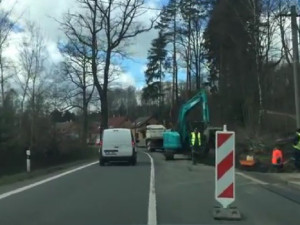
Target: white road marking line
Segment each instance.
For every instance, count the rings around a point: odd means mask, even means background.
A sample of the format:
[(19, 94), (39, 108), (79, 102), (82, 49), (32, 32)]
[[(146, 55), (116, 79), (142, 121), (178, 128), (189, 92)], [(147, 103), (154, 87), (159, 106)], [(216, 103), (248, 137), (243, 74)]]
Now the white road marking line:
[(262, 185), (268, 185), (268, 183), (255, 178), (245, 174), (241, 172), (237, 172), (235, 173), (241, 176), (254, 182)]
[(154, 163), (153, 159), (150, 154), (146, 153), (145, 154), (150, 158), (151, 164), (150, 181), (149, 197), (148, 214), (148, 220), (147, 224), (150, 225), (157, 225), (157, 220), (156, 203), (156, 199), (155, 182), (155, 172)]
[(99, 162), (97, 161), (96, 161), (76, 168), (62, 173), (48, 178), (34, 183), (20, 188), (18, 188), (14, 190), (4, 193), (0, 195), (0, 200), (8, 197), (15, 194), (28, 190), (32, 188), (40, 185), (51, 181), (67, 175), (83, 169), (96, 164)]

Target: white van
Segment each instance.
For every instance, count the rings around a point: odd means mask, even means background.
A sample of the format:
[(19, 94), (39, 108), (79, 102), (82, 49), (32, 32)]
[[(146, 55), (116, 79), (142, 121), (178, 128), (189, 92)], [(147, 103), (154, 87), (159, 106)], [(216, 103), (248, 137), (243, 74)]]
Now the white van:
[(136, 157), (135, 142), (133, 136), (130, 129), (118, 128), (114, 129), (106, 129), (103, 131), (103, 135), (102, 140), (100, 146), (100, 151), (99, 162), (100, 166), (103, 166), (106, 162), (115, 161), (127, 161), (133, 165), (137, 164), (136, 163), (137, 155)]

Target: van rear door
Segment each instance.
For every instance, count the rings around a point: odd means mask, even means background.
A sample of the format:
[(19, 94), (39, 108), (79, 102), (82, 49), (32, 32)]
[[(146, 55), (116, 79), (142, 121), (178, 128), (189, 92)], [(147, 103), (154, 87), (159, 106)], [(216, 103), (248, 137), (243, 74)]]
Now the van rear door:
[(133, 154), (133, 149), (131, 137), (131, 131), (128, 129), (110, 129), (104, 131), (102, 152), (103, 156), (112, 157), (123, 157), (132, 156)]

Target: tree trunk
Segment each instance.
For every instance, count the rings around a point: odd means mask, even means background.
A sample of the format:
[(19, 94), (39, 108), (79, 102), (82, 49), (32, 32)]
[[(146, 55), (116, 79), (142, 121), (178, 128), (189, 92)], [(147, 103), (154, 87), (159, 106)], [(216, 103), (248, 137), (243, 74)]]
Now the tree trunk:
[(197, 89), (199, 90), (203, 84), (203, 77), (201, 75), (201, 51), (200, 53), (201, 49), (201, 44), (200, 42), (198, 46), (198, 42), (197, 44), (197, 59), (196, 57), (197, 70), (198, 82), (200, 83), (197, 83)]
[(28, 88), (29, 81), (30, 77), (28, 74), (26, 80), (25, 84), (24, 91), (22, 94), (21, 107), (21, 113), (19, 123), (19, 128), (21, 129), (23, 125), (23, 119), (24, 105), (27, 92)]
[(105, 100), (105, 96), (104, 98), (105, 92), (101, 86), (97, 74), (98, 76), (98, 71), (97, 64), (98, 66), (97, 59), (98, 53), (97, 48), (97, 44), (96, 19), (97, 17), (96, 12), (97, 12), (96, 8), (97, 8), (95, 3), (94, 8), (94, 14), (92, 20), (92, 31), (93, 29), (92, 36), (92, 57), (91, 62), (92, 72), (94, 84), (98, 92), (100, 98), (101, 104), (101, 123), (100, 136), (102, 139), (103, 123), (107, 125), (107, 118), (105, 123), (105, 116), (103, 116), (103, 108), (105, 108), (105, 103), (103, 103)]
[(88, 122), (88, 105), (86, 97), (86, 88), (83, 88), (83, 122), (82, 127), (83, 125), (82, 130), (82, 144), (86, 144), (87, 138)]
[(186, 82), (187, 96), (185, 97), (190, 98), (191, 94), (191, 66), (190, 68), (191, 62), (191, 29), (191, 22), (189, 17), (188, 26), (188, 40), (186, 52), (186, 78), (187, 84)]
[(159, 89), (160, 95), (160, 107), (162, 107), (163, 103), (163, 98), (162, 83), (162, 63), (160, 60), (159, 65), (159, 71), (160, 75), (159, 79), (160, 85), (159, 84), (160, 91)]
[(227, 78), (226, 63), (225, 61), (226, 57), (223, 44), (220, 47), (220, 56), (219, 81), (219, 91), (221, 98), (221, 105), (219, 115), (221, 121), (226, 121), (227, 119), (227, 105), (229, 98), (228, 100), (227, 83)]
[(256, 4), (256, 2), (254, 2), (253, 14), (254, 18), (255, 31), (253, 35), (254, 35), (255, 49), (255, 71), (257, 78), (258, 98), (259, 105), (258, 118), (258, 126), (260, 127), (262, 122), (263, 112), (263, 102), (261, 76), (261, 68), (262, 68), (260, 56), (260, 39), (259, 35), (260, 35), (259, 25), (260, 21), (258, 13), (258, 8)]
[[(195, 53), (195, 65), (196, 81), (196, 89), (199, 90), (200, 88), (200, 70), (198, 61), (199, 61), (198, 57), (199, 57), (197, 53)], [(196, 49), (195, 51), (197, 51)]]
[(83, 64), (82, 69), (83, 69), (82, 73), (83, 79), (82, 78), (83, 86), (82, 90), (83, 92), (83, 119), (82, 136), (82, 144), (84, 144), (84, 146), (87, 142), (88, 122), (88, 102), (87, 98), (86, 75), (86, 62), (84, 57), (83, 62)]
[(35, 96), (35, 88), (36, 78), (36, 74), (35, 74), (33, 79), (32, 90), (32, 101), (31, 110), (32, 108), (31, 115), (31, 127), (30, 144), (30, 150), (34, 150), (33, 149), (35, 145), (35, 121), (36, 117)]
[(188, 47), (185, 51), (186, 59), (185, 58), (186, 68), (186, 98), (188, 98), (189, 83), (189, 72), (188, 68), (189, 70), (188, 61)]
[(259, 51), (258, 40), (256, 40), (256, 60), (256, 72), (255, 70), (257, 78), (258, 96), (259, 105), (258, 120), (258, 126), (260, 127), (262, 123), (264, 109), (263, 104), (263, 98), (262, 85), (262, 81), (261, 77), (262, 75), (261, 68), (261, 64), (260, 60)]
[(106, 93), (102, 93), (101, 104), (101, 134), (104, 129), (108, 128), (108, 108), (107, 99), (107, 95)]
[(171, 113), (170, 111), (171, 114), (169, 115), (173, 116), (172, 111), (174, 107), (175, 103), (175, 77), (173, 73), (172, 80), (172, 87), (171, 88), (172, 92), (172, 96), (170, 97), (172, 97), (171, 106)]
[(258, 127), (260, 127), (262, 122), (263, 114), (263, 99), (262, 84), (262, 80), (261, 75), (262, 77), (261, 69), (261, 65), (259, 47), (259, 38), (257, 33), (255, 37), (255, 71), (257, 79), (258, 97), (259, 108), (258, 115), (258, 122), (257, 120)]
[(104, 70), (104, 76), (103, 91), (101, 97), (101, 134), (104, 129), (108, 128), (108, 104), (107, 99), (108, 81), (109, 73), (110, 69), (111, 57), (111, 51), (112, 51), (109, 46), (106, 53), (105, 67)]
[(177, 37), (177, 24), (176, 20), (177, 14), (177, 9), (175, 8), (174, 16), (173, 21), (174, 30), (173, 31), (173, 77), (175, 85), (175, 87), (173, 87), (173, 90), (175, 94), (175, 98), (176, 106), (178, 103), (178, 74), (177, 57), (176, 55), (177, 51), (176, 41)]
[[(2, 54), (2, 50), (0, 50), (0, 63), (1, 75), (0, 79), (1, 78), (0, 82), (1, 84), (1, 99), (2, 111), (3, 111), (5, 107), (4, 106), (4, 80), (3, 67)], [(0, 117), (1, 121), (0, 122), (0, 126), (3, 127), (4, 125), (4, 117)], [(2, 132), (0, 130), (0, 139), (2, 139), (1, 136), (2, 136)]]
[(287, 46), (285, 38), (285, 34), (283, 22), (281, 17), (279, 18), (280, 20), (279, 24), (281, 39), (281, 43), (284, 50), (285, 57), (290, 67), (292, 67), (292, 64), (290, 59), (289, 50)]
[(197, 65), (198, 71), (198, 77), (199, 83), (196, 85), (198, 85), (197, 87), (198, 91), (203, 85), (204, 80), (203, 82), (203, 76), (201, 76), (201, 61), (200, 54), (198, 54), (198, 58), (199, 57), (197, 61), (198, 63), (198, 67)]
[[(187, 70), (188, 86), (188, 97), (190, 97), (192, 88), (191, 69), (191, 17), (189, 14), (188, 19), (188, 37), (187, 60)], [(191, 9), (191, 0), (190, 2), (189, 9)]]
[(191, 35), (191, 59), (194, 58), (194, 62), (192, 59), (191, 62), (191, 68), (193, 63), (195, 70), (196, 84), (195, 86), (198, 91), (201, 87), (202, 82), (201, 77), (200, 71), (201, 69), (201, 51), (200, 53), (201, 45), (201, 40), (199, 40), (201, 36), (200, 30), (201, 26), (198, 23), (198, 19), (197, 17), (195, 22), (193, 19), (193, 27), (194, 32)]
[(4, 97), (4, 73), (3, 62), (2, 53), (2, 49), (0, 49), (0, 67), (1, 79), (0, 84), (1, 82), (1, 103), (4, 108), (5, 95)]
[(83, 106), (83, 128), (82, 139), (82, 143), (85, 144), (87, 143), (87, 139), (88, 127), (88, 104), (85, 102)]
[(263, 108), (263, 104), (262, 89), (260, 74), (258, 71), (257, 76), (258, 87), (259, 99), (259, 110), (258, 121), (258, 125), (261, 126), (263, 115), (264, 110)]

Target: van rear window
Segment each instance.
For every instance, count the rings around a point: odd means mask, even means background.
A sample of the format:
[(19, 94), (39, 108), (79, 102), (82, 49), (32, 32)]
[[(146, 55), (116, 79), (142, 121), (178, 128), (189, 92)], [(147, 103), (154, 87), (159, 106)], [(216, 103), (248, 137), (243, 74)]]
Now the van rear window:
[(111, 130), (113, 131), (104, 132), (103, 139), (103, 145), (109, 145), (114, 144), (121, 145), (131, 145), (131, 133), (125, 130)]

